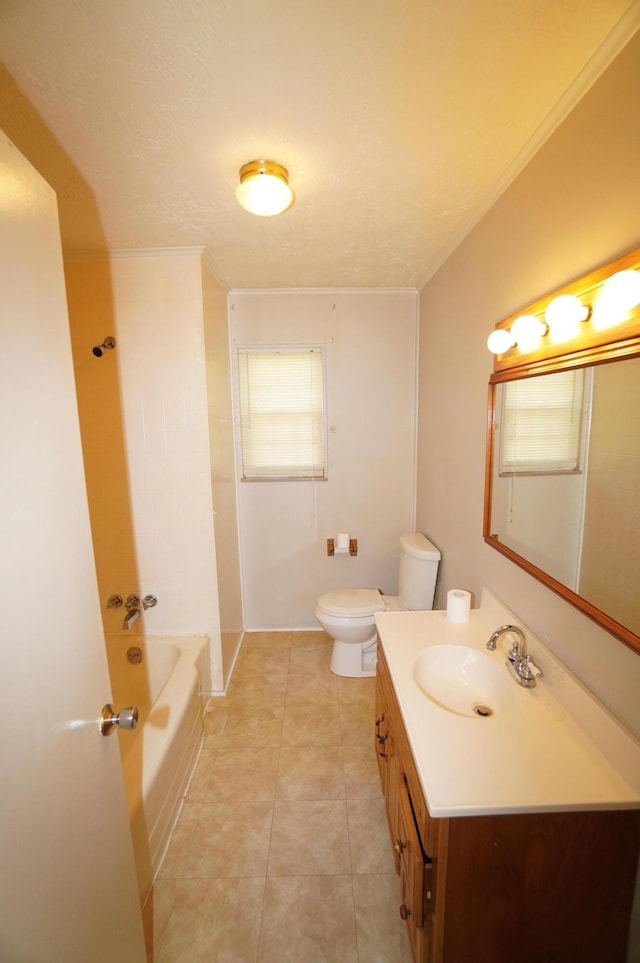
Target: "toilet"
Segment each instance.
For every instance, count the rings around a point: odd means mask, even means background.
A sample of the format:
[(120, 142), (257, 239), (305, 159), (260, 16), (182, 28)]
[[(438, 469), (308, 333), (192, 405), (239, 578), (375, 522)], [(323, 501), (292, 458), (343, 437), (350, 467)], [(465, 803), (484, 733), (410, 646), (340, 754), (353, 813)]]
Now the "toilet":
[(377, 636), (374, 612), (389, 610), (430, 610), (433, 606), (438, 569), (441, 556), (440, 551), (421, 533), (411, 533), (400, 536), (400, 556), (398, 586), (398, 596), (385, 596), (378, 589), (363, 588), (334, 590), (319, 597), (315, 610), (315, 618), (327, 634), (334, 639), (330, 668), (335, 675), (347, 677), (370, 677), (376, 674), (377, 648)]

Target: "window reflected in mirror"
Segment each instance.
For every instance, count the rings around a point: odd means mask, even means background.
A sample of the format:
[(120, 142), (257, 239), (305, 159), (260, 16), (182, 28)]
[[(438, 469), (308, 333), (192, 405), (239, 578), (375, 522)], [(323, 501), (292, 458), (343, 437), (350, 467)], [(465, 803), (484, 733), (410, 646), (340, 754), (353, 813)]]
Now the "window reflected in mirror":
[(495, 384), (490, 520), (491, 537), (639, 636), (640, 631), (640, 357)]

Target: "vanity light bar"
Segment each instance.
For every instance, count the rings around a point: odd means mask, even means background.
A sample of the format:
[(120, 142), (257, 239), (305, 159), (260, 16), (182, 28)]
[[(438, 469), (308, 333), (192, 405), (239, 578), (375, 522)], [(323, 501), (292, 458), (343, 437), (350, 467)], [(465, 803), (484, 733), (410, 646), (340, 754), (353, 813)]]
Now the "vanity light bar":
[(488, 336), (487, 345), (492, 354), (503, 355), (516, 346), (521, 354), (539, 350), (546, 335), (551, 345), (560, 344), (580, 337), (582, 323), (590, 321), (593, 330), (599, 331), (628, 320), (629, 313), (640, 304), (640, 271), (634, 268), (623, 268), (607, 277), (589, 292), (592, 303), (586, 305), (579, 296), (566, 293), (555, 296), (540, 311), (519, 315), (508, 325), (503, 322)]

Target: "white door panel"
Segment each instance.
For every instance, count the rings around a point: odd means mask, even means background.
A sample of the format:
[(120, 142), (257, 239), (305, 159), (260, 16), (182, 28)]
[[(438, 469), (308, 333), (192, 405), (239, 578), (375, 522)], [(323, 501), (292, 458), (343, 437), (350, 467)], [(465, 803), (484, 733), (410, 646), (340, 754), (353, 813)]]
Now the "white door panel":
[(97, 723), (102, 705), (111, 700), (93, 557), (81, 453), (55, 194), (0, 132), (0, 711), (0, 959), (6, 963), (89, 963), (138, 963), (145, 958), (136, 879), (117, 740), (100, 736)]

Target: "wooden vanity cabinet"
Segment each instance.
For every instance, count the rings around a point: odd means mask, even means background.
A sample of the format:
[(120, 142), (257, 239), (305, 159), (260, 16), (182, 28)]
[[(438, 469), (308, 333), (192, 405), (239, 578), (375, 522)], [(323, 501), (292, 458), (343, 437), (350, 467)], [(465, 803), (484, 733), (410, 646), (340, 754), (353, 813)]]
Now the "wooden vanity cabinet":
[[(640, 842), (640, 812), (634, 810), (545, 813), (432, 818), (426, 805), (383, 652), (379, 644), (376, 696), (375, 744), (401, 893), (399, 911), (406, 921), (415, 963), (567, 963), (570, 959), (586, 963), (625, 963), (629, 924)], [(452, 765), (465, 765), (464, 759), (452, 760)]]

